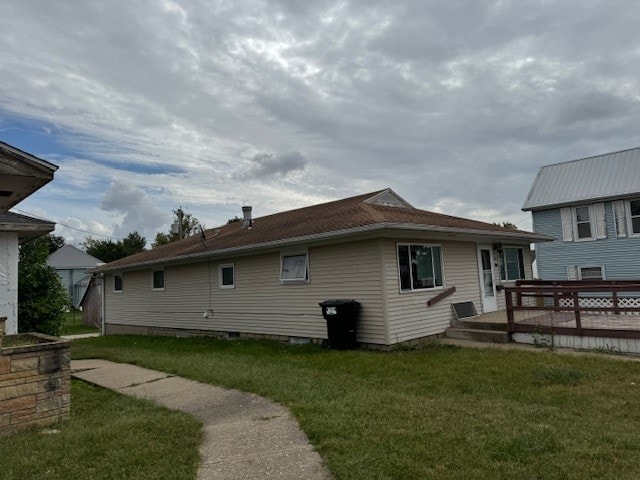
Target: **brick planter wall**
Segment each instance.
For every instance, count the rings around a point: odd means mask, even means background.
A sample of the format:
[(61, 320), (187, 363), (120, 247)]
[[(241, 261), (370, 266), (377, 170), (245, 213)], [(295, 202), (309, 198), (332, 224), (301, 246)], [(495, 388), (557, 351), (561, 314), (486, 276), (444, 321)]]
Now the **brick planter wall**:
[[(0, 435), (4, 435), (23, 428), (34, 426), (45, 426), (68, 419), (70, 411), (70, 342), (45, 335), (33, 333), (29, 334), (4, 337), (4, 347), (0, 348)], [(35, 343), (10, 347), (12, 339), (24, 340), (31, 339)]]

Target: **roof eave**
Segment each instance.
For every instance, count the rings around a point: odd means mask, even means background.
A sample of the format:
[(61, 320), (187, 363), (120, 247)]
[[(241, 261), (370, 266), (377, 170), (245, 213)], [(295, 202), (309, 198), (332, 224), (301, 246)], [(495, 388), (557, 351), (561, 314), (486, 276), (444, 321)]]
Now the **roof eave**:
[(123, 265), (116, 265), (111, 267), (107, 265), (90, 269), (90, 272), (109, 272), (130, 270), (155, 265), (181, 263), (187, 261), (195, 261), (208, 258), (225, 257), (232, 254), (257, 252), (270, 249), (298, 244), (328, 240), (344, 237), (350, 237), (370, 233), (378, 233), (388, 230), (416, 231), (425, 233), (462, 234), (476, 238), (489, 238), (519, 240), (525, 243), (552, 241), (552, 237), (533, 233), (513, 232), (505, 232), (489, 230), (445, 227), (426, 225), (395, 223), (388, 223), (384, 222), (346, 229), (273, 241), (216, 250), (210, 250), (165, 258), (144, 261)]
[(536, 205), (526, 205), (522, 207), (521, 211), (534, 211), (551, 209), (583, 204), (587, 204), (606, 201), (620, 200), (634, 198), (640, 196), (640, 192), (631, 192), (627, 193), (619, 193), (611, 195), (572, 200), (570, 201), (559, 202), (550, 204)]

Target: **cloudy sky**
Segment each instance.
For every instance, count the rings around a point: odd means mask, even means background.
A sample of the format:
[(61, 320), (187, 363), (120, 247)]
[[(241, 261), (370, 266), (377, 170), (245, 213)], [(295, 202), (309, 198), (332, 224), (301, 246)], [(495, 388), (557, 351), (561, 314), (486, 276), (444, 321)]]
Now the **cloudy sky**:
[(173, 209), (181, 206), (211, 228), (240, 213), (241, 204), (252, 204), (256, 216), (390, 187), (417, 207), (489, 221), (512, 221), (522, 228), (530, 228), (529, 214), (519, 211), (539, 166), (640, 145), (640, 4), (634, 0), (440, 1), (286, 1), (165, 1), (22, 1), (0, 0), (0, 140), (60, 165), (53, 182), (17, 206), (21, 211), (39, 215), (73, 228), (59, 227), (56, 232), (72, 243), (82, 242), (89, 232), (119, 238), (136, 229), (151, 240), (157, 231), (169, 229)]

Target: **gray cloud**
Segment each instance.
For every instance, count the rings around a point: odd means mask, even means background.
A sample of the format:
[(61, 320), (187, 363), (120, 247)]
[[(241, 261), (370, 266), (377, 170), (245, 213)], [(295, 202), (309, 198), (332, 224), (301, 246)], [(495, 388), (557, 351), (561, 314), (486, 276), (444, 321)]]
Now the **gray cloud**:
[(248, 171), (236, 175), (239, 178), (265, 179), (271, 177), (283, 177), (292, 172), (304, 170), (309, 160), (299, 152), (295, 151), (278, 155), (265, 153), (257, 154), (252, 158)]
[(123, 237), (134, 231), (138, 231), (141, 235), (151, 238), (159, 228), (170, 220), (170, 212), (162, 212), (145, 192), (126, 181), (118, 180), (110, 184), (101, 202), (101, 210), (122, 216), (122, 221), (114, 228), (114, 236)]
[[(5, 2), (0, 8), (0, 77), (0, 118), (15, 118), (40, 126), (56, 125), (57, 141), (72, 152), (32, 151), (42, 155), (56, 154), (62, 165), (55, 182), (85, 200), (94, 198), (90, 215), (99, 215), (97, 189), (123, 181), (133, 182), (156, 204), (202, 206), (198, 217), (210, 226), (221, 222), (245, 200), (264, 208), (264, 214), (390, 185), (418, 207), (456, 208), (450, 213), (500, 216), (495, 221), (523, 218), (519, 208), (540, 165), (640, 145), (638, 128), (640, 88), (640, 38), (636, 33), (640, 10), (632, 1), (568, 1), (560, 2), (476, 0), (338, 1), (249, 0), (242, 2), (158, 2), (143, 0), (136, 2), (83, 2), (69, 6), (62, 2)], [(123, 230), (138, 222), (153, 230), (141, 214), (113, 206), (105, 212), (124, 216)], [(91, 218), (82, 218), (79, 205), (73, 215), (88, 224)], [(29, 144), (17, 145), (31, 151)]]

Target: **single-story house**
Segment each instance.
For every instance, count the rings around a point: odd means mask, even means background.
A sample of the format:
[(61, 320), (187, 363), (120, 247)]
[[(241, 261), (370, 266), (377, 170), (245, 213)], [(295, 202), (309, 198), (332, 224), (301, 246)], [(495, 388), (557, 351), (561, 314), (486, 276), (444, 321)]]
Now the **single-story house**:
[(55, 224), (51, 222), (7, 211), (12, 207), (52, 180), (57, 166), (0, 141), (0, 317), (6, 317), (6, 331), (8, 335), (17, 333), (18, 271), (19, 245), (39, 236), (44, 235), (54, 230)]
[(73, 307), (77, 308), (88, 286), (91, 277), (88, 270), (103, 262), (97, 258), (71, 245), (64, 245), (47, 257), (47, 264), (53, 268), (60, 279), (61, 283), (67, 292)]
[(129, 333), (169, 335), (218, 335), (278, 338), (297, 341), (301, 338), (317, 341), (327, 338), (326, 324), (319, 303), (331, 299), (354, 299), (362, 304), (356, 339), (365, 344), (384, 346), (442, 334), (453, 319), (451, 303), (473, 301), (479, 311), (487, 312), (504, 308), (504, 298), (498, 286), (522, 278), (531, 278), (530, 242), (549, 240), (546, 236), (467, 219), (417, 209), (390, 189), (252, 219), (250, 207), (243, 207), (244, 219), (167, 245), (111, 262), (96, 269), (104, 275), (104, 329), (107, 334)]

